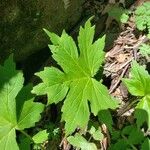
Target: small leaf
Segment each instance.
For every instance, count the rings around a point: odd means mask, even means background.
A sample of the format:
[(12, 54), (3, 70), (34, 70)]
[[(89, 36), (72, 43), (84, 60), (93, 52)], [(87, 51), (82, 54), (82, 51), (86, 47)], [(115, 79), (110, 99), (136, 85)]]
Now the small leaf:
[(89, 132), (91, 135), (95, 133), (96, 132), (96, 128), (93, 126), (92, 125), (89, 131)]
[(150, 25), (150, 18), (149, 20), (150, 14), (150, 10), (149, 12), (150, 8), (150, 2), (144, 2), (144, 3), (136, 8), (135, 15), (135, 21), (137, 29), (141, 30), (142, 31), (146, 29), (147, 27), (148, 31), (148, 36), (150, 33), (150, 29), (149, 31)]
[(39, 131), (36, 135), (32, 136), (34, 137), (32, 138), (35, 143), (38, 144), (42, 143), (48, 139), (48, 134), (46, 130), (42, 130), (44, 131)]
[(129, 16), (127, 14), (123, 13), (120, 19), (121, 22), (123, 23), (127, 23), (127, 22), (129, 18)]
[(78, 133), (74, 136), (71, 136), (67, 138), (68, 142), (72, 145), (78, 148), (81, 148), (81, 150), (97, 150), (97, 148), (95, 144), (93, 143), (88, 142), (86, 139), (79, 134)]
[(141, 54), (146, 57), (149, 57), (150, 53), (150, 45), (146, 44), (142, 44), (139, 48)]
[(104, 137), (102, 133), (100, 128), (97, 129), (97, 131), (93, 125), (90, 130), (89, 131), (89, 132), (95, 140), (101, 141)]

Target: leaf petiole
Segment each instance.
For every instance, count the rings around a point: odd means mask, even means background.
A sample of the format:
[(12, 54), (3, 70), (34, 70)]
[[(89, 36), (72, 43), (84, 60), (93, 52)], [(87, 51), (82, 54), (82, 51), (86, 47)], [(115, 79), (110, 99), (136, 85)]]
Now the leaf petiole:
[(34, 143), (34, 141), (31, 136), (24, 131), (22, 130), (18, 130), (29, 139), (30, 139), (31, 142)]

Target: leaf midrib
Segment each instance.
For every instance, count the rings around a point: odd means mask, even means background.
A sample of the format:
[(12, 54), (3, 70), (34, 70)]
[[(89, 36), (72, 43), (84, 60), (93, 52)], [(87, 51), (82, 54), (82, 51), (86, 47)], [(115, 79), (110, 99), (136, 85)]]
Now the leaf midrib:
[(63, 49), (66, 53), (72, 60), (75, 65), (75, 67), (76, 65), (78, 69), (79, 67), (79, 69), (85, 76), (89, 76), (89, 74), (81, 67), (83, 66), (80, 66), (79, 62), (80, 56), (77, 57), (77, 60), (74, 59), (68, 52), (69, 51), (65, 51), (67, 50), (63, 47), (62, 46)]
[[(83, 91), (80, 92), (81, 93), (82, 92), (82, 97), (78, 108), (79, 108), (77, 112), (75, 113), (78, 114), (78, 112), (80, 109), (81, 105), (84, 99), (85, 100), (84, 98), (83, 100), (83, 97), (84, 91), (87, 87), (87, 86), (90, 81), (90, 78), (86, 83), (84, 87)], [(76, 117), (75, 116), (72, 122), (73, 125), (74, 120), (75, 122)], [(73, 103), (75, 101), (74, 99)]]

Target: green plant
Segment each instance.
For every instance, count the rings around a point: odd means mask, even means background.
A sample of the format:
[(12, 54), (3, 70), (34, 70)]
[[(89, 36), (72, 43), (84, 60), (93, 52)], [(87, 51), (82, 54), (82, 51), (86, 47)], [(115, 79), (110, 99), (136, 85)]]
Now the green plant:
[(97, 148), (95, 144), (87, 141), (84, 137), (77, 133), (75, 136), (71, 136), (66, 139), (70, 142), (69, 143), (78, 148), (81, 148), (81, 150), (97, 150)]
[(61, 36), (59, 36), (46, 30), (45, 31), (50, 38), (53, 45), (49, 45), (53, 55), (52, 55), (54, 59), (62, 69), (58, 69), (53, 67), (47, 67), (42, 71), (35, 74), (41, 78), (43, 82), (33, 88), (32, 92), (38, 95), (42, 95), (47, 94), (48, 98), (48, 104), (57, 103), (65, 99), (64, 104), (62, 108), (62, 118), (65, 122), (65, 127), (66, 135), (72, 134), (77, 127), (84, 128), (87, 126), (89, 119), (90, 113), (89, 109), (88, 102), (90, 103), (90, 108), (92, 113), (96, 116), (100, 110), (104, 110), (109, 108), (114, 109), (117, 107), (117, 102), (110, 96), (106, 87), (101, 83), (94, 78), (102, 63), (104, 59), (104, 54), (103, 50), (105, 43), (105, 36), (93, 42), (95, 26), (91, 26), (90, 19), (86, 22), (84, 28), (80, 27), (78, 39), (78, 49), (72, 38), (64, 31)]
[(105, 137), (104, 136), (102, 133), (100, 128), (96, 129), (94, 126), (90, 126), (92, 127), (86, 132), (90, 134), (90, 136), (88, 140), (86, 140), (83, 136), (78, 133), (75, 134), (75, 136), (69, 136), (67, 139), (69, 143), (75, 147), (80, 148), (82, 149), (80, 150), (88, 150), (86, 149), (91, 150), (97, 150), (97, 146), (93, 143), (95, 142), (90, 142), (93, 137), (93, 140), (98, 141), (103, 141), (101, 140)]
[(139, 65), (137, 62), (133, 62), (132, 65), (131, 70), (131, 74), (130, 72), (131, 78), (129, 79), (123, 79), (123, 81), (128, 89), (128, 90), (132, 95), (137, 97), (138, 102), (136, 107), (135, 110), (135, 118), (137, 119), (137, 123), (138, 127), (140, 127), (142, 126), (144, 122), (146, 122), (148, 126), (148, 129), (150, 129), (150, 87), (150, 76), (148, 72), (146, 71), (144, 67)]
[(150, 2), (144, 2), (146, 3), (142, 3), (144, 4), (138, 7), (137, 8), (135, 12), (135, 22), (138, 29), (142, 31), (146, 29), (148, 29), (148, 37), (150, 37)]
[(88, 131), (91, 136), (91, 138), (95, 139), (93, 140), (101, 141), (103, 139), (104, 135), (102, 133), (100, 128), (97, 129), (93, 126), (92, 125), (89, 131)]
[(96, 143), (97, 143), (101, 142), (104, 138), (104, 136), (99, 125), (99, 123), (90, 121), (88, 125), (88, 127), (86, 131), (85, 133), (85, 131), (82, 133), (77, 133), (73, 136), (69, 136), (67, 139), (68, 142), (73, 146), (81, 149), (82, 150), (87, 150), (85, 149), (92, 150), (97, 150), (97, 148)]
[(122, 129), (118, 131), (113, 130), (111, 137), (111, 143), (112, 143), (110, 147), (109, 146), (109, 150), (126, 150), (128, 149), (137, 150), (136, 145), (140, 145), (139, 148), (139, 149), (144, 150), (148, 150), (150, 148), (149, 145), (149, 139), (146, 137), (145, 137), (143, 132), (134, 125), (129, 125), (127, 126), (126, 126)]
[[(38, 129), (38, 133), (32, 132), (31, 136), (25, 130), (32, 127), (35, 129), (35, 123), (38, 122), (44, 109), (44, 105), (38, 102), (34, 102), (34, 96), (31, 92), (38, 95), (47, 95), (48, 100), (47, 105), (54, 103), (56, 104), (63, 100), (64, 100), (62, 108), (62, 120), (65, 121), (65, 135), (68, 142), (73, 146), (82, 150), (96, 150), (101, 146), (98, 142), (102, 142), (107, 138), (111, 137), (109, 150), (136, 149), (146, 150), (150, 148), (150, 140), (147, 135), (150, 128), (150, 76), (143, 66), (140, 66), (137, 62), (133, 61), (130, 74), (130, 78), (123, 79), (123, 81), (131, 95), (136, 96), (134, 116), (137, 122), (126, 126), (121, 129), (114, 128), (113, 118), (109, 110), (110, 109), (114, 109), (118, 107), (118, 103), (114, 98), (110, 96), (106, 87), (102, 83), (95, 79), (98, 72), (104, 60), (104, 54), (103, 50), (105, 45), (105, 36), (102, 37), (93, 42), (94, 37), (95, 27), (91, 25), (91, 17), (85, 24), (85, 26), (80, 28), (78, 39), (78, 47), (72, 38), (63, 30), (61, 37), (44, 29), (52, 43), (49, 47), (51, 49), (53, 58), (58, 64), (60, 69), (53, 67), (45, 67), (43, 71), (36, 73), (36, 75), (42, 79), (42, 83), (37, 84), (32, 91), (32, 85), (23, 86), (24, 82), (23, 73), (17, 70), (13, 61), (13, 57), (11, 56), (6, 60), (3, 66), (0, 66), (0, 149), (5, 150), (30, 150), (32, 144), (32, 149), (45, 149), (45, 141), (51, 140), (55, 140), (59, 141), (61, 136), (61, 127), (57, 124), (52, 122), (44, 125), (43, 129)], [(144, 56), (149, 57), (149, 45), (143, 44), (140, 48), (140, 53)], [(82, 129), (72, 135), (71, 135), (77, 128)], [(105, 125), (107, 129), (100, 129), (101, 125)], [(92, 119), (90, 121), (90, 114)]]
[(23, 87), (24, 80), (22, 72), (15, 69), (15, 65), (13, 61), (13, 57), (11, 55), (8, 60), (5, 61), (4, 66), (0, 66), (0, 149), (5, 150), (18, 150), (19, 148), (16, 141), (16, 130), (19, 131), (25, 135), (31, 140), (33, 139), (24, 131), (24, 129), (32, 127), (36, 124), (34, 123), (40, 120), (40, 114), (43, 110), (44, 106), (43, 104), (34, 102), (34, 96), (29, 92), (32, 88), (32, 86), (30, 85)]
[(142, 44), (139, 48), (140, 51), (138, 52), (140, 52), (142, 56), (144, 56), (148, 59), (150, 55), (150, 45), (146, 44)]
[(119, 23), (126, 23), (128, 21), (129, 17), (130, 11), (127, 10), (123, 8), (118, 6), (119, 5), (112, 5), (114, 6), (110, 6), (106, 9), (109, 9), (107, 10), (109, 17), (110, 17), (114, 19)]
[(32, 137), (33, 140), (35, 144), (40, 144), (47, 140), (48, 138), (48, 134), (46, 130), (41, 130), (43, 131), (40, 131)]

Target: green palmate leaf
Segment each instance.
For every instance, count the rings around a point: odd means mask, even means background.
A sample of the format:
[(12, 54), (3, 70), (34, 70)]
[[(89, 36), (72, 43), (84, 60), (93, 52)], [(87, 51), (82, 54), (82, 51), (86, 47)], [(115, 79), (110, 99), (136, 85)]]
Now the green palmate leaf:
[[(4, 66), (0, 66), (0, 117), (0, 145), (1, 149), (10, 150), (15, 150), (19, 149), (15, 139), (16, 135), (15, 130), (21, 130), (25, 128), (28, 128), (34, 125), (34, 123), (38, 121), (40, 118), (40, 113), (41, 113), (43, 109), (43, 105), (41, 104), (35, 103), (33, 101), (33, 96), (32, 99), (28, 99), (28, 96), (24, 97), (25, 95), (29, 95), (28, 92), (24, 93), (24, 96), (20, 96), (23, 98), (17, 100), (17, 96), (21, 89), (22, 89), (24, 80), (22, 72), (16, 70), (15, 67), (12, 56), (7, 60), (5, 61)], [(31, 90), (30, 86), (29, 86), (25, 88)], [(34, 105), (29, 105), (29, 103), (34, 103)]]
[(95, 144), (93, 143), (88, 142), (86, 139), (79, 134), (74, 135), (76, 136), (71, 136), (67, 138), (67, 139), (71, 145), (72, 145), (78, 148), (81, 148), (81, 150), (97, 150), (97, 148)]
[(64, 31), (60, 37), (55, 34), (50, 32), (46, 30), (45, 31), (48, 35), (53, 45), (49, 45), (53, 55), (52, 55), (55, 60), (61, 67), (63, 71), (60, 70), (53, 67), (47, 68), (40, 72), (35, 75), (39, 76), (43, 82), (38, 85), (34, 87), (32, 92), (38, 95), (42, 95), (47, 94), (48, 98), (48, 104), (57, 103), (65, 98), (64, 104), (62, 108), (63, 115), (61, 116), (66, 123), (65, 127), (67, 135), (71, 133), (78, 127), (83, 128), (87, 125), (89, 118), (90, 113), (89, 108), (88, 101), (90, 102), (91, 110), (94, 115), (97, 115), (100, 110), (106, 109), (110, 108), (113, 109), (117, 107), (117, 103), (109, 96), (107, 88), (99, 82), (93, 78), (96, 74), (104, 59), (104, 54), (103, 50), (105, 43), (105, 37), (103, 37), (94, 42), (93, 42), (95, 26), (91, 26), (90, 19), (86, 22), (85, 26), (80, 28), (78, 39), (78, 44), (79, 50), (71, 37)]
[(150, 76), (143, 66), (138, 66), (140, 65), (136, 62), (134, 62), (132, 63), (131, 72), (131, 79), (123, 79), (123, 80), (129, 91), (132, 95), (137, 96), (147, 96), (145, 95), (150, 94), (150, 88), (147, 87), (150, 87)]
[(150, 87), (150, 76), (143, 66), (138, 65), (138, 63), (134, 62), (133, 62), (131, 70), (131, 79), (123, 79), (123, 80), (129, 91), (132, 95), (137, 96), (141, 96), (140, 102), (138, 103), (136, 107), (135, 116), (137, 119), (137, 124), (139, 127), (146, 121), (148, 124), (149, 129), (150, 127)]

